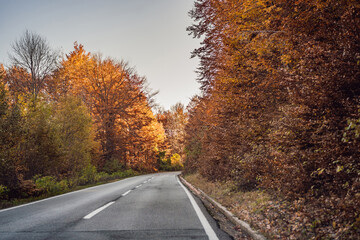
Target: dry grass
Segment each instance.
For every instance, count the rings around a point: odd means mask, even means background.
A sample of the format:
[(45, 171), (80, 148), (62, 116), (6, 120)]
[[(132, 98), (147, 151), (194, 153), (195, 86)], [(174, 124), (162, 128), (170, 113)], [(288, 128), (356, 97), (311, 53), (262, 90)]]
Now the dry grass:
[(185, 175), (185, 179), (189, 182), (198, 187), (205, 192), (210, 196), (215, 199), (223, 205), (229, 209), (233, 209), (239, 206), (247, 207), (245, 208), (251, 212), (257, 212), (267, 204), (270, 200), (270, 195), (260, 190), (248, 192), (244, 192), (236, 191), (235, 185), (231, 182), (210, 182), (198, 174)]
[(360, 233), (360, 216), (355, 223), (340, 222), (336, 220), (337, 214), (343, 214), (340, 204), (344, 201), (340, 199), (338, 205), (332, 206), (328, 206), (322, 203), (327, 201), (329, 205), (337, 201), (331, 201), (331, 195), (325, 199), (309, 201), (304, 198), (300, 198), (291, 201), (287, 200), (277, 193), (258, 190), (246, 192), (238, 191), (232, 182), (209, 182), (198, 174), (184, 176), (186, 180), (206, 193), (228, 209), (240, 219), (249, 223), (255, 229), (260, 231), (269, 239), (341, 239), (359, 239)]
[(269, 239), (306, 239), (304, 233), (307, 228), (307, 218), (297, 211), (299, 209), (294, 209), (294, 205), (276, 196), (262, 190), (257, 190), (245, 192), (238, 191), (232, 182), (209, 182), (198, 174), (194, 174), (183, 177), (190, 183), (202, 190), (236, 215), (240, 219), (247, 222), (255, 229), (260, 231)]

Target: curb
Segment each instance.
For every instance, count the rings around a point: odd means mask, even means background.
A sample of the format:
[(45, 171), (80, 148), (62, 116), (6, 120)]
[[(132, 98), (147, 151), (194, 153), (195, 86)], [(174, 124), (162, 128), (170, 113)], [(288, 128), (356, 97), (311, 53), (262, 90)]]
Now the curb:
[(234, 224), (238, 226), (252, 238), (255, 240), (266, 240), (266, 238), (258, 232), (252, 229), (248, 223), (241, 220), (235, 216), (223, 206), (205, 193), (202, 190), (198, 189), (189, 183), (180, 175), (178, 175), (179, 178), (182, 183), (190, 190), (196, 195), (204, 198), (214, 205), (220, 211)]

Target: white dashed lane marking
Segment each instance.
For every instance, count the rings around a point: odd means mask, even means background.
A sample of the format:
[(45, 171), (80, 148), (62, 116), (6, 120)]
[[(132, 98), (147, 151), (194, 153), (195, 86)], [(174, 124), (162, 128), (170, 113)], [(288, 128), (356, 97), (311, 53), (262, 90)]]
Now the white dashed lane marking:
[(108, 207), (114, 203), (116, 202), (113, 201), (111, 202), (110, 202), (107, 204), (95, 210), (84, 217), (83, 219), (90, 219), (94, 216)]
[[(112, 201), (103, 206), (95, 210), (84, 217), (82, 218), (87, 220), (90, 219), (94, 216), (108, 207), (114, 203), (116, 202), (114, 201)], [(124, 197), (129, 194), (132, 190), (129, 190), (127, 191), (120, 196)], [(148, 182), (154, 178), (152, 177), (147, 180), (142, 183), (144, 184)], [(136, 189), (142, 186), (142, 184), (140, 184), (135, 187), (135, 189)]]
[(125, 196), (131, 192), (133, 190), (129, 190), (127, 191), (120, 196)]

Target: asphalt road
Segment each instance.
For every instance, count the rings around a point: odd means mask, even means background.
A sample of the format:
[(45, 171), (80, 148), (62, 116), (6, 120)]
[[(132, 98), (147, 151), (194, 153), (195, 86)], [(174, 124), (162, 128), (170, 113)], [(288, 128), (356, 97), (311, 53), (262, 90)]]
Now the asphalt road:
[(228, 235), (218, 228), (217, 224), (208, 214), (200, 201), (185, 189), (176, 177), (178, 173), (164, 173), (145, 175), (129, 178), (116, 182), (65, 194), (9, 209), (0, 210), (0, 239), (84, 239), (89, 240), (94, 239), (98, 240), (109, 239), (231, 239)]

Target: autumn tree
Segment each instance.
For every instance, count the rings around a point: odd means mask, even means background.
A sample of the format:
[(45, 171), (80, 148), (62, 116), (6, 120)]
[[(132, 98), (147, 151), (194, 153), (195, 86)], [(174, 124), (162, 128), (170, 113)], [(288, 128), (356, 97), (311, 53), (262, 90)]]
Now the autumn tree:
[[(79, 95), (86, 102), (95, 120), (97, 127), (97, 139), (101, 142), (103, 155), (102, 161), (98, 166), (102, 166), (107, 162), (115, 158), (122, 161), (125, 166), (127, 159), (127, 146), (131, 143), (129, 139), (129, 126), (132, 126), (138, 116), (136, 114), (140, 111), (137, 105), (148, 107), (149, 100), (146, 96), (150, 95), (146, 91), (146, 79), (138, 75), (133, 68), (123, 61), (118, 62), (109, 58), (104, 59), (99, 55), (92, 55), (86, 52), (82, 45), (75, 43), (75, 49), (63, 60), (61, 69), (59, 71), (59, 77), (64, 84), (60, 86), (66, 86), (70, 94)], [(148, 120), (145, 125), (149, 124)]]
[(51, 49), (45, 38), (35, 33), (27, 31), (12, 45), (12, 54), (9, 55), (12, 65), (7, 76), (7, 81), (12, 91), (16, 92), (33, 94), (36, 99), (40, 92), (45, 89), (48, 79), (52, 73), (57, 67), (59, 56), (59, 54)]
[(205, 155), (203, 152), (205, 141), (204, 137), (206, 133), (207, 128), (204, 122), (206, 117), (205, 106), (205, 100), (198, 96), (194, 96), (191, 100), (187, 107), (188, 117), (188, 122), (185, 127), (185, 143), (184, 150), (186, 154), (185, 166), (184, 173), (192, 173), (197, 171), (201, 171), (204, 167), (204, 162), (200, 159)]
[[(235, 180), (238, 186), (247, 189), (260, 186), (279, 191), (293, 199), (304, 196), (333, 211), (342, 197), (346, 203), (348, 210), (342, 209), (350, 218), (341, 220), (345, 224), (352, 224), (357, 217), (349, 209), (356, 209), (360, 202), (352, 200), (358, 191), (358, 162), (354, 160), (359, 153), (356, 139), (348, 140), (342, 136), (355, 129), (358, 116), (359, 85), (358, 81), (359, 69), (358, 59), (359, 51), (359, 5), (352, 1), (244, 1), (234, 0), (228, 1), (198, 0), (189, 15), (197, 22), (187, 29), (196, 37), (203, 37), (202, 46), (194, 51), (192, 55), (200, 58), (199, 80), (202, 84), (202, 96), (189, 108), (189, 126), (187, 126), (187, 166), (196, 168), (210, 180)], [(195, 149), (190, 143), (199, 140), (199, 148)], [(329, 223), (329, 217), (319, 214), (318, 217)], [(329, 199), (328, 195), (337, 196)]]
[(168, 144), (169, 152), (168, 154), (172, 155), (176, 153), (183, 157), (184, 151), (185, 126), (187, 122), (187, 113), (185, 108), (183, 104), (178, 103), (172, 106), (171, 106), (170, 110), (164, 111), (160, 111), (157, 116), (158, 119), (162, 124), (165, 130), (166, 138), (166, 143)]
[(34, 98), (25, 102), (23, 108), (23, 115), (24, 121), (23, 125), (24, 137), (24, 141), (21, 145), (23, 153), (23, 161), (25, 169), (25, 179), (30, 179), (37, 174), (51, 176), (59, 176), (59, 166), (61, 163), (61, 153), (59, 148), (58, 133), (53, 121), (52, 122), (53, 110), (52, 104), (44, 101), (36, 100)]
[[(265, 20), (269, 15), (268, 11), (272, 7), (261, 1), (254, 3), (250, 1), (233, 1), (224, 2), (214, 1), (198, 1), (190, 15), (198, 22), (187, 29), (196, 37), (205, 36), (201, 47), (193, 51), (193, 56), (200, 57), (199, 79), (202, 84), (206, 114), (203, 123), (206, 127), (207, 150), (208, 154), (204, 158), (204, 166), (213, 166), (203, 172), (211, 179), (221, 179), (244, 175), (250, 173), (248, 177), (238, 179), (241, 184), (254, 186), (262, 173), (256, 165), (265, 165), (260, 160), (263, 156), (247, 158), (247, 161), (240, 161), (245, 156), (254, 156), (266, 154), (267, 148), (266, 144), (267, 132), (271, 119), (276, 115), (277, 107), (284, 99), (277, 69), (281, 68), (279, 47), (282, 43), (279, 39), (281, 31), (268, 25)], [(250, 166), (254, 166), (251, 171), (241, 172), (241, 163)]]
[[(342, 135), (349, 119), (358, 116), (358, 103), (360, 91), (358, 76), (360, 68), (357, 60), (359, 53), (359, 6), (353, 2), (337, 1), (331, 1), (324, 3), (317, 1), (310, 3), (303, 1), (295, 3), (281, 3), (287, 24), (283, 26), (290, 44), (288, 48), (295, 65), (290, 64), (289, 68), (283, 71), (290, 80), (287, 86), (291, 94), (290, 103), (297, 108), (291, 108), (284, 112), (297, 120), (292, 127), (288, 126), (296, 137), (295, 144), (299, 157), (308, 162), (303, 169), (307, 179), (311, 179), (311, 183), (305, 182), (307, 188), (315, 188), (317, 192), (328, 193), (335, 191), (346, 195), (349, 189), (333, 189), (348, 182), (350, 184), (356, 184), (355, 170), (360, 166), (352, 159), (360, 153), (354, 150), (356, 143), (343, 145)], [(349, 169), (346, 174), (338, 169), (339, 165)], [(324, 169), (322, 174), (314, 174), (320, 169)], [(297, 9), (291, 13), (291, 9)]]
[(35, 195), (48, 190), (46, 186), (50, 184), (57, 189), (66, 189), (71, 185), (93, 183), (98, 178), (97, 171), (105, 170), (109, 175), (126, 167), (142, 171), (157, 171), (157, 155), (163, 145), (165, 136), (162, 124), (158, 122), (152, 111), (154, 93), (148, 87), (145, 77), (138, 75), (134, 69), (125, 62), (103, 57), (99, 54), (94, 55), (86, 52), (82, 45), (75, 43), (74, 50), (67, 55), (58, 67), (57, 63), (58, 57), (49, 47), (44, 38), (36, 34), (26, 31), (23, 37), (13, 45), (12, 65), (7, 70), (0, 64), (0, 178), (1, 198)]
[(64, 96), (53, 106), (54, 110), (52, 118), (53, 123), (57, 133), (58, 148), (61, 155), (59, 161), (59, 175), (63, 177), (70, 178), (78, 177), (84, 168), (92, 163), (92, 159), (96, 159), (96, 155), (99, 150), (98, 144), (95, 140), (95, 127), (92, 118), (88, 109), (79, 97), (71, 96)]
[(19, 106), (16, 104), (12, 105), (9, 96), (9, 94), (5, 87), (4, 83), (0, 82), (0, 159), (1, 157), (0, 166), (0, 185), (7, 186), (11, 190), (15, 189), (19, 187), (22, 170), (20, 158), (21, 153), (20, 149), (20, 145), (23, 140), (22, 123), (22, 118), (20, 112)]
[(3, 64), (0, 63), (0, 81), (3, 82), (4, 82), (4, 79), (6, 75), (6, 71)]
[[(94, 141), (94, 131), (93, 122), (87, 108), (80, 99), (72, 96), (64, 96), (57, 102), (44, 100), (42, 96), (26, 98), (19, 97), (16, 102), (7, 89), (12, 84), (1, 82), (1, 124), (0, 131), (2, 141), (1, 145), (0, 154), (3, 158), (1, 169), (1, 184), (8, 187), (11, 191), (12, 196), (18, 195), (23, 191), (27, 191), (22, 187), (31, 187), (31, 179), (37, 175), (44, 176), (44, 175), (56, 177), (59, 179), (68, 178), (75, 178), (79, 175), (83, 168), (91, 163), (91, 156), (96, 149), (96, 145)], [(8, 74), (12, 69), (6, 72), (3, 68), (1, 77)]]
[(156, 156), (163, 146), (165, 139), (165, 132), (162, 124), (158, 122), (148, 104), (148, 99), (144, 96), (142, 100), (133, 105), (129, 110), (129, 114), (132, 114), (132, 118), (130, 118), (127, 125), (128, 127), (127, 136), (128, 140), (127, 142), (128, 148), (127, 164), (133, 168), (140, 170), (155, 170), (157, 163), (157, 158)]

